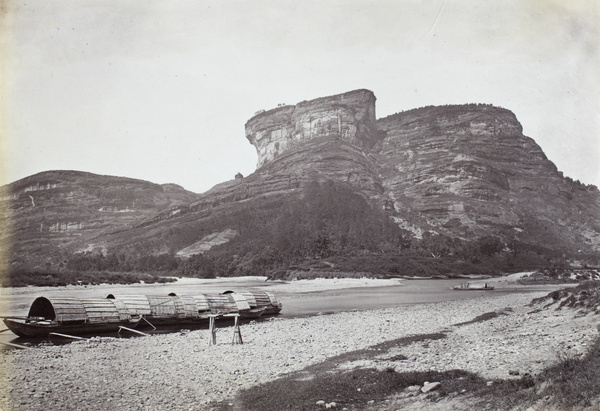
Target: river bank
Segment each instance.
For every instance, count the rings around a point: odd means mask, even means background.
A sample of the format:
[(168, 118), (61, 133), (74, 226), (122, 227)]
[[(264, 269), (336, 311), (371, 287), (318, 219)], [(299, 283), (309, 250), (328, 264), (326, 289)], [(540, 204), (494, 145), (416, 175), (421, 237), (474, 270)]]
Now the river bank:
[(176, 277), (174, 282), (164, 283), (108, 284), (82, 285), (52, 286), (3, 287), (1, 292), (2, 296), (37, 294), (51, 292), (92, 292), (96, 294), (107, 292), (112, 292), (113, 288), (128, 289), (132, 293), (149, 292), (182, 287), (197, 289), (208, 288), (208, 289), (221, 288), (223, 284), (244, 286), (250, 284), (271, 288), (278, 292), (307, 292), (345, 288), (362, 287), (376, 287), (400, 284), (401, 279), (346, 278), (338, 278), (328, 279), (320, 278), (308, 280), (282, 281), (269, 281), (267, 276), (248, 276), (246, 277), (222, 277), (211, 279), (183, 277)]
[[(470, 299), (366, 311), (347, 312), (303, 318), (275, 318), (269, 321), (254, 322), (241, 326), (244, 345), (231, 345), (233, 327), (218, 328), (217, 345), (210, 346), (208, 329), (127, 339), (104, 337), (58, 346), (46, 346), (28, 350), (11, 350), (0, 353), (0, 367), (5, 373), (0, 390), (0, 408), (5, 409), (49, 410), (110, 409), (188, 409), (239, 408), (236, 397), (241, 391), (294, 374), (307, 379), (314, 378), (309, 369), (336, 356), (369, 349), (378, 344), (413, 336), (437, 334), (444, 337), (423, 340), (418, 338), (411, 344), (399, 346), (391, 345), (376, 356), (367, 356), (340, 363), (329, 371), (333, 375), (357, 368), (392, 369), (396, 371), (416, 371), (461, 369), (490, 380), (512, 378), (527, 373), (534, 375), (563, 355), (581, 356), (597, 335), (598, 317), (593, 315), (578, 315), (574, 309), (536, 309), (528, 304), (532, 299), (548, 293), (493, 295)], [(344, 408), (344, 398), (314, 398), (314, 403), (336, 401), (340, 410)], [(497, 314), (485, 321), (459, 325), (491, 311)], [(372, 403), (372, 409), (382, 409), (384, 404)], [(418, 406), (420, 399), (416, 397), (408, 403)]]
[[(309, 315), (359, 309), (371, 309), (391, 307), (395, 305), (435, 302), (447, 300), (471, 298), (478, 295), (471, 293), (456, 293), (448, 290), (466, 280), (454, 279), (405, 279), (335, 278), (286, 281), (266, 281), (267, 277), (231, 277), (211, 279), (179, 278), (173, 283), (127, 284), (72, 285), (53, 287), (44, 287), (32, 286), (26, 287), (4, 288), (0, 297), (0, 311), (2, 315), (25, 316), (35, 298), (42, 296), (49, 298), (65, 297), (88, 298), (105, 298), (108, 294), (121, 295), (141, 294), (146, 295), (167, 295), (172, 292), (181, 295), (190, 295), (206, 293), (220, 293), (226, 290), (255, 288), (276, 293), (284, 302), (282, 316)], [(496, 287), (495, 293), (550, 291), (556, 288), (556, 285), (523, 285), (516, 282), (523, 273), (504, 277), (484, 279), (474, 279), (470, 282), (492, 282)]]

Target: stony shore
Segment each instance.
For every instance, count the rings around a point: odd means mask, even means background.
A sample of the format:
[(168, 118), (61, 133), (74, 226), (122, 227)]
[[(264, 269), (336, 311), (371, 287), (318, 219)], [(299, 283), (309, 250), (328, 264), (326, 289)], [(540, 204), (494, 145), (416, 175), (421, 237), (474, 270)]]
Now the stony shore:
[[(232, 327), (218, 328), (217, 345), (209, 346), (209, 333), (206, 329), (125, 339), (103, 337), (57, 346), (45, 346), (27, 350), (6, 350), (0, 353), (0, 368), (4, 374), (0, 390), (0, 408), (8, 410), (82, 410), (132, 409), (165, 410), (211, 409), (215, 404), (233, 400), (240, 390), (271, 381), (341, 354), (367, 348), (386, 341), (421, 334), (444, 333), (445, 338), (416, 342), (370, 359), (337, 364), (340, 370), (356, 367), (391, 368), (397, 371), (463, 369), (489, 379), (515, 378), (517, 372), (535, 374), (555, 361), (562, 354), (582, 355), (597, 336), (598, 317), (591, 315), (582, 316), (569, 309), (536, 309), (529, 305), (532, 299), (547, 293), (500, 295), (474, 299), (378, 310), (349, 312), (305, 318), (274, 319), (241, 325), (244, 345), (232, 345)], [(486, 321), (458, 325), (490, 311), (500, 314)], [(417, 409), (419, 401), (416, 397), (414, 404)], [(315, 402), (329, 398), (314, 398)]]

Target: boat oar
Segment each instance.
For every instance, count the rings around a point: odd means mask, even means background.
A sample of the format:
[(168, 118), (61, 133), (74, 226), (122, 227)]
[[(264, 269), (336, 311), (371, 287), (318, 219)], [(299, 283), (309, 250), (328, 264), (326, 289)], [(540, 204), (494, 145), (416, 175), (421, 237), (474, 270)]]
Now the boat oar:
[(57, 336), (61, 337), (74, 339), (79, 340), (86, 340), (86, 338), (82, 337), (75, 336), (64, 334), (54, 332), (50, 332), (49, 335)]
[(136, 330), (123, 326), (119, 326), (119, 332), (118, 332), (120, 335), (121, 330), (125, 330), (131, 332), (136, 333), (143, 336), (149, 336), (149, 334)]
[(23, 345), (22, 345), (6, 342), (1, 342), (0, 340), (0, 344), (2, 344), (10, 346), (15, 348), (24, 349), (28, 349), (31, 348)]

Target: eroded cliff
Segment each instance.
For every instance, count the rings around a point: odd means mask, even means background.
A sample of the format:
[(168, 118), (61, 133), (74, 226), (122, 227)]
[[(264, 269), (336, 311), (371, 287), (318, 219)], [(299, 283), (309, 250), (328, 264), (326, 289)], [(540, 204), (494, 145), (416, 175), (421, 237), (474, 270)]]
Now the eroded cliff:
[(534, 140), (523, 135), (521, 125), (514, 114), (508, 110), (488, 105), (459, 105), (461, 106), (428, 107), (397, 114), (378, 120), (377, 125), (386, 135), (377, 156), (386, 196), (390, 198), (395, 210), (407, 227), (421, 219), (420, 228), (427, 227), (436, 232), (467, 237), (477, 237), (491, 234), (531, 241), (542, 231), (546, 240), (559, 244), (567, 240), (573, 244), (599, 244), (600, 238), (597, 229), (597, 208), (593, 199), (598, 197), (597, 190), (563, 177)]
[[(154, 217), (162, 211), (193, 201), (198, 195), (173, 184), (161, 185), (135, 179), (100, 175), (76, 171), (57, 171), (39, 173), (2, 187), (2, 194), (0, 236), (0, 246), (11, 248), (12, 264), (20, 265), (33, 261), (35, 265), (42, 266), (48, 262), (61, 265), (61, 253), (68, 254), (74, 250), (93, 250), (88, 240), (109, 233), (126, 230)], [(106, 249), (110, 244), (102, 244), (101, 248)]]
[[(424, 107), (375, 120), (375, 95), (366, 89), (349, 92), (276, 108), (256, 115), (246, 123), (246, 137), (257, 149), (259, 166), (254, 174), (215, 186), (195, 202), (179, 210), (184, 213), (209, 212), (227, 204), (259, 198), (300, 192), (311, 181), (333, 180), (353, 187), (378, 207), (384, 207), (396, 224), (419, 238), (428, 233), (469, 240), (491, 235), (507, 241), (537, 242), (542, 238), (545, 243), (567, 248), (592, 247), (600, 245), (599, 198), (597, 189), (563, 177), (534, 140), (523, 135), (522, 127), (514, 113), (506, 109), (482, 104)], [(148, 224), (170, 218), (173, 211), (169, 209)]]
[(258, 168), (281, 155), (294, 149), (303, 143), (320, 138), (340, 139), (360, 148), (371, 148), (377, 141), (379, 135), (376, 128), (375, 101), (375, 95), (369, 90), (361, 89), (341, 94), (302, 102), (294, 106), (285, 106), (260, 113), (251, 118), (245, 125), (246, 135), (251, 144), (255, 146), (258, 156)]
[[(600, 194), (596, 187), (582, 184), (562, 175), (532, 138), (523, 135), (522, 127), (514, 113), (502, 108), (480, 104), (426, 107), (375, 119), (375, 94), (363, 89), (276, 108), (253, 116), (245, 125), (246, 137), (258, 152), (258, 168), (253, 174), (221, 183), (199, 196), (178, 187), (75, 172), (53, 172), (31, 177), (9, 185), (4, 196), (13, 226), (3, 237), (12, 242), (11, 262), (27, 261), (38, 267), (48, 260), (56, 267), (70, 254), (99, 248), (108, 253), (142, 256), (163, 253), (187, 255), (201, 249), (198, 244), (224, 233), (237, 233), (209, 250), (220, 265), (236, 268), (238, 274), (258, 273), (265, 267), (275, 268), (291, 262), (331, 255), (358, 256), (372, 254), (377, 262), (382, 255), (401, 257), (413, 243), (412, 258), (422, 252), (434, 259), (441, 255), (466, 261), (479, 252), (477, 244), (481, 238), (494, 238), (496, 252), (503, 251), (507, 265), (526, 247), (539, 264), (546, 256), (593, 256), (600, 246)], [(337, 202), (347, 202), (343, 218), (333, 218)], [(432, 252), (427, 238), (437, 237), (438, 251)], [(471, 248), (467, 252), (455, 243), (448, 248), (443, 244), (457, 240)], [(311, 198), (312, 208), (299, 206)], [(403, 271), (396, 262), (390, 270)], [(522, 261), (532, 261), (525, 252)], [(352, 195), (368, 202), (367, 207)]]

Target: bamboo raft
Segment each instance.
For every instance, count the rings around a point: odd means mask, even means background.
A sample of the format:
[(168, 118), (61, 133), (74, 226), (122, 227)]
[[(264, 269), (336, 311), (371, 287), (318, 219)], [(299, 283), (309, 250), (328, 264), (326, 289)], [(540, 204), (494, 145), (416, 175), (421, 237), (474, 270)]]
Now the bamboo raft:
[(53, 298), (39, 297), (34, 300), (26, 317), (3, 317), (4, 323), (16, 335), (27, 338), (44, 337), (53, 334), (79, 335), (104, 333), (124, 329), (134, 329), (139, 325), (147, 323), (153, 326), (172, 325), (201, 324), (208, 321), (210, 316), (222, 317), (231, 314), (238, 314), (241, 319), (257, 318), (264, 315), (276, 315), (281, 311), (282, 305), (275, 294), (258, 290), (245, 290), (241, 291), (227, 291), (220, 294), (176, 295), (172, 293), (167, 296), (143, 295), (109, 295), (105, 298), (82, 299), (70, 297), (59, 297)]

